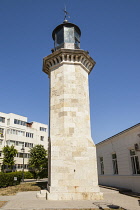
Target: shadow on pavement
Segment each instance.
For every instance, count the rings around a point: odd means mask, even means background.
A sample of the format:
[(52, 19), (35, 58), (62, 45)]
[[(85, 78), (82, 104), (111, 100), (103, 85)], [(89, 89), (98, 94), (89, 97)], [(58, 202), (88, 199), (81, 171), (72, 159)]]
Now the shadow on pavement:
[[(109, 204), (105, 202), (95, 202), (93, 204), (98, 207), (100, 210), (105, 210), (109, 208), (110, 210), (113, 210), (114, 209), (115, 210), (115, 209), (118, 209), (118, 210), (128, 210), (122, 207), (119, 206), (117, 205), (114, 205), (114, 204)], [(107, 208), (107, 207), (109, 207)]]
[(42, 190), (47, 189), (47, 181), (36, 181), (36, 184), (35, 185), (40, 187), (41, 189)]

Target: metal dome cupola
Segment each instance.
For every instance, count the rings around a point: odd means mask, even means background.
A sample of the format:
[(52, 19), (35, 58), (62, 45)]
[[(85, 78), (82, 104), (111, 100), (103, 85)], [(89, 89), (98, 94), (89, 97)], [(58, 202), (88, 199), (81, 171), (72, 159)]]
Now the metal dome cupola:
[(80, 40), (81, 32), (78, 26), (72, 23), (70, 23), (66, 20), (64, 20), (64, 22), (56, 27), (53, 31), (52, 33), (52, 37), (54, 41), (54, 49), (55, 51), (61, 48), (70, 49), (80, 49)]

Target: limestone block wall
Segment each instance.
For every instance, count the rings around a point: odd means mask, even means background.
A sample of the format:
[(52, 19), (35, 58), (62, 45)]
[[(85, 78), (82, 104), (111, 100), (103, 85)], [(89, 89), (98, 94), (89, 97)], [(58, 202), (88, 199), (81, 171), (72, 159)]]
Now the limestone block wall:
[(74, 135), (77, 136), (91, 136), (90, 129), (90, 119), (89, 106), (88, 83), (88, 76), (87, 72), (84, 71), (80, 65), (76, 65), (64, 64), (55, 70), (53, 72), (52, 70), (50, 79), (51, 81), (51, 104), (50, 108), (51, 116), (50, 121), (51, 135), (58, 136), (65, 136), (69, 137)]
[(49, 150), (49, 174), (47, 199), (51, 200), (55, 200), (98, 199), (102, 198), (98, 185), (97, 171), (96, 154), (96, 148), (91, 137), (90, 118), (89, 95), (88, 75), (95, 64), (95, 62), (84, 50), (60, 49), (43, 59), (43, 71), (48, 74), (50, 81), (50, 127)]
[(98, 185), (97, 179), (96, 156), (95, 146), (91, 138), (90, 120), (89, 103), (88, 78), (88, 73), (79, 65), (71, 65), (71, 63), (67, 63), (69, 64), (64, 64), (51, 71), (50, 79), (51, 81), (51, 90), (50, 113), (50, 127), (51, 149), (51, 178), (50, 183), (51, 187), (51, 191), (55, 190), (63, 192), (88, 192), (92, 192), (96, 189), (92, 187)]

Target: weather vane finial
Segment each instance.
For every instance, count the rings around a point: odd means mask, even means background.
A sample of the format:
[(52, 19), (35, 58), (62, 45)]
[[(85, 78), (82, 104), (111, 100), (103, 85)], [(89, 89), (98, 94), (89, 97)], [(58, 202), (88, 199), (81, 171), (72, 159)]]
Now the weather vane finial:
[(66, 9), (66, 5), (63, 11), (64, 11), (64, 21), (67, 21), (66, 17), (67, 19), (67, 17), (70, 18), (69, 14)]

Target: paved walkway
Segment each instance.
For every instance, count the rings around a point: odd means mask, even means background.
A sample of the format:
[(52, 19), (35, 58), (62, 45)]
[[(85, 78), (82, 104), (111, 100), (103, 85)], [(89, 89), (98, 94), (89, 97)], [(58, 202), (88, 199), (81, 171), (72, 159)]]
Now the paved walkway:
[(3, 210), (50, 210), (57, 209), (75, 209), (92, 208), (101, 209), (108, 208), (112, 206), (112, 209), (118, 206), (119, 206), (126, 210), (140, 210), (139, 202), (137, 201), (140, 199), (129, 196), (121, 194), (117, 191), (103, 188), (101, 188), (101, 190), (104, 194), (104, 199), (101, 201), (54, 201), (40, 200), (36, 198), (36, 191), (32, 192), (31, 191), (18, 193), (16, 195), (12, 196), (0, 196), (0, 201), (9, 201), (1, 208), (0, 209)]

